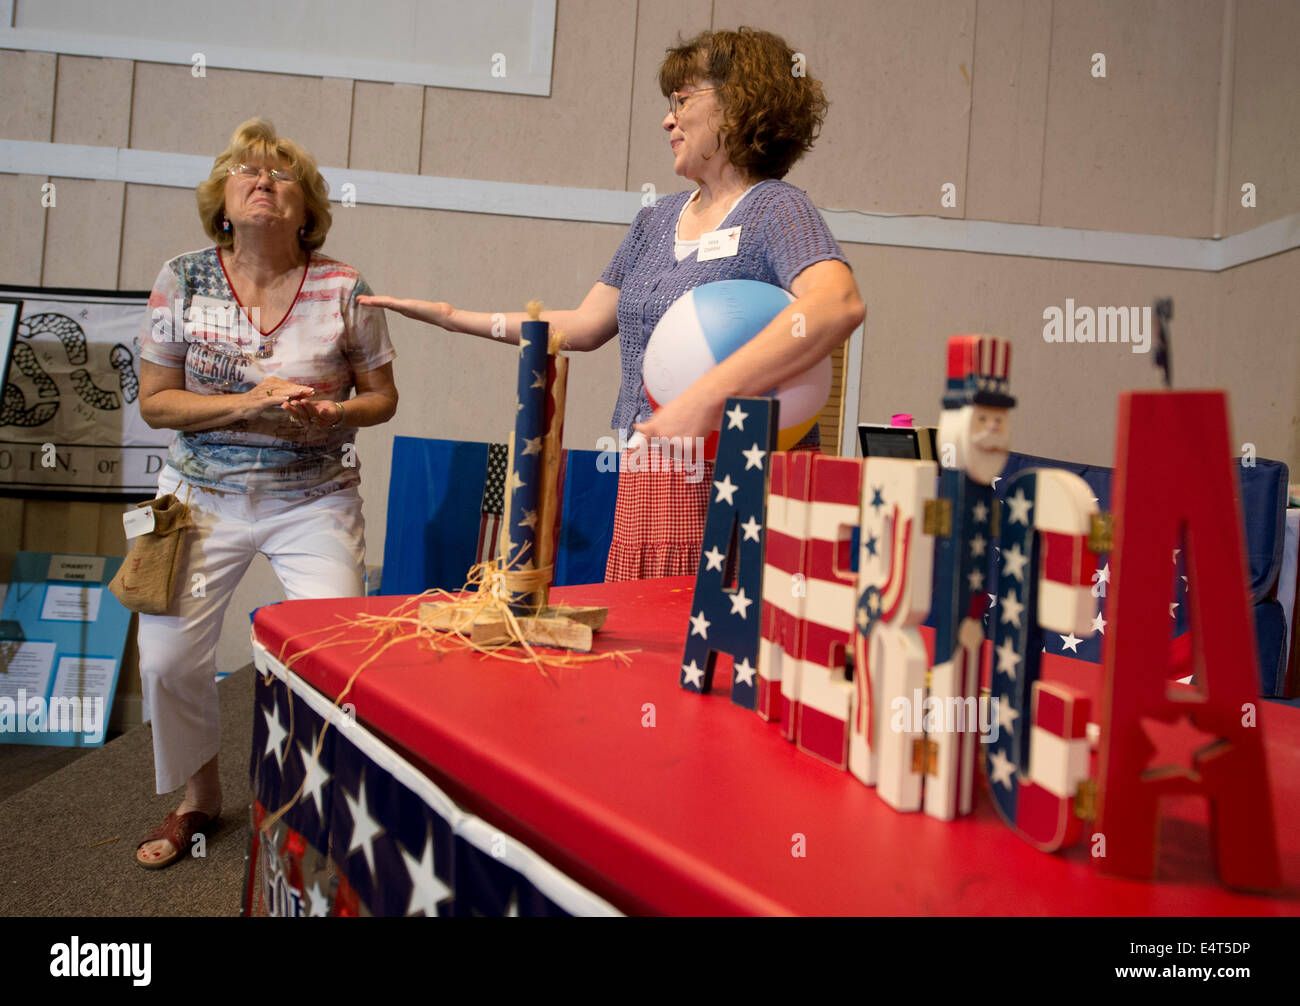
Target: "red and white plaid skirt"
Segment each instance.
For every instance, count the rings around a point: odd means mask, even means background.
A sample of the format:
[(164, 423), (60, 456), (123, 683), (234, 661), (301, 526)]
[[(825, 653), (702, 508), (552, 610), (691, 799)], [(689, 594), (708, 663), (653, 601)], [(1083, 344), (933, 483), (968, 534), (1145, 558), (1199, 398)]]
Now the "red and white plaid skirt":
[(713, 461), (702, 462), (702, 469), (690, 474), (667, 462), (629, 471), (625, 453), (620, 468), (613, 535), (607, 564), (606, 581), (620, 581), (695, 574), (698, 566), (714, 468)]

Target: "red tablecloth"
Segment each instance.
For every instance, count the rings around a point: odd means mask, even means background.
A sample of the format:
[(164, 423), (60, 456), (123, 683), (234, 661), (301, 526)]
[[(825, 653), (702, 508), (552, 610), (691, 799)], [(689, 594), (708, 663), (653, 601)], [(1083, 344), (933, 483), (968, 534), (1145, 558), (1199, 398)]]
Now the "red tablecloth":
[[(826, 766), (781, 738), (777, 727), (730, 703), (720, 668), (714, 694), (701, 697), (679, 689), (678, 676), (694, 579), (684, 578), (556, 589), (556, 603), (609, 606), (609, 622), (597, 636), (597, 651), (637, 651), (630, 666), (611, 661), (551, 670), (549, 682), (533, 666), (462, 655), (438, 655), (412, 641), (392, 648), (360, 675), (349, 697), (359, 718), (417, 764), (466, 808), (525, 842), (579, 882), (629, 913), (1156, 915), (1300, 914), (1300, 709), (1261, 703), (1286, 889), (1280, 897), (1251, 896), (1226, 891), (1214, 881), (1204, 805), (1198, 800), (1175, 805), (1162, 831), (1161, 879), (1153, 884), (1102, 877), (1083, 845), (1063, 855), (1042, 855), (1001, 823), (980, 783), (975, 814), (951, 823), (894, 811), (849, 774)], [(282, 661), (330, 634), (309, 633), (361, 612), (388, 613), (403, 598), (287, 602), (262, 608), (255, 617), (255, 637)], [(293, 672), (333, 698), (363, 658), (360, 643), (339, 642), (293, 662)], [(1047, 655), (1044, 674), (1098, 693), (1097, 667)], [(804, 836), (805, 857), (791, 855), (798, 835)], [(344, 639), (367, 640), (372, 634), (351, 628)], [(652, 703), (655, 726), (642, 726)]]

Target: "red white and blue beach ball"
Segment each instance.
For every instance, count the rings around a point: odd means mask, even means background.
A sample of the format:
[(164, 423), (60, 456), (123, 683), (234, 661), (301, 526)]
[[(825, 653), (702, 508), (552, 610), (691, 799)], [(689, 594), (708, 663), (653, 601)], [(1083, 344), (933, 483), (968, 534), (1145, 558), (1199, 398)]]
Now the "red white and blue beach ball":
[[(643, 361), (643, 380), (648, 399), (656, 410), (676, 398), (709, 370), (750, 340), (795, 299), (785, 289), (753, 280), (725, 280), (697, 286), (675, 301), (660, 319), (648, 342)], [(830, 358), (825, 357), (814, 366), (764, 393), (780, 401), (778, 449), (789, 450), (811, 429), (828, 399), (833, 379)], [(706, 457), (716, 455), (717, 432), (706, 442)]]

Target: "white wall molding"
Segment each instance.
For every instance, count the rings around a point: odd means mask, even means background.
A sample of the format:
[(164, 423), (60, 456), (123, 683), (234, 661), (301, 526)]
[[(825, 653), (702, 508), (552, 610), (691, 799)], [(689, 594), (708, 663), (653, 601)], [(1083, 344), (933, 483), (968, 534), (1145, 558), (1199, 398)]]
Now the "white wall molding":
[[(1215, 272), (1300, 247), (1300, 214), (1294, 214), (1220, 240), (1176, 237), (915, 216), (898, 216), (823, 208), (823, 213), (837, 240), (844, 243), (893, 246)], [(612, 224), (630, 224), (641, 206), (641, 192), (540, 185), (322, 167), (334, 201), (353, 196), (358, 205), (380, 205)], [(210, 157), (154, 151), (0, 139), (0, 173), (114, 181), (191, 189), (208, 175), (212, 162)]]

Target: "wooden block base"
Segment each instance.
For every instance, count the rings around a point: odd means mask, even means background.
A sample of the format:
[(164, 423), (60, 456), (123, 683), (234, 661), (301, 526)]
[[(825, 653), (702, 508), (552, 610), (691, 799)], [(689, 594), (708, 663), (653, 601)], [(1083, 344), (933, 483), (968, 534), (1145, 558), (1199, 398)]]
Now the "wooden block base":
[[(549, 606), (537, 614), (516, 618), (528, 644), (587, 651), (591, 649), (593, 632), (603, 627), (608, 614), (608, 608)], [(514, 638), (510, 633), (508, 624), (499, 611), (487, 610), (475, 613), (457, 602), (426, 602), (420, 605), (420, 620), (425, 627), (442, 631), (457, 631), (467, 636), (472, 643), (485, 646), (511, 642)]]

